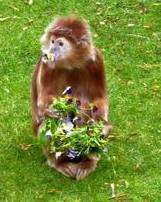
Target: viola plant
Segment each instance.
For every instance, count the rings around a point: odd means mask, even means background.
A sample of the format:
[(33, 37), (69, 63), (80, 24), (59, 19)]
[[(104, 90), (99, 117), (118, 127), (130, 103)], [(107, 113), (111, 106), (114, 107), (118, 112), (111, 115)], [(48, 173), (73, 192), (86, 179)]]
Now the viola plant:
[[(107, 146), (107, 140), (103, 138), (102, 129), (103, 131), (104, 123), (102, 120), (96, 122), (88, 115), (82, 112), (81, 105), (80, 101), (72, 97), (72, 91), (71, 87), (67, 87), (63, 93), (63, 96), (53, 100), (53, 104), (49, 108), (56, 114), (57, 114), (56, 118), (47, 118), (44, 122), (42, 127), (40, 131), (39, 138), (41, 144), (48, 144), (50, 149), (51, 153), (55, 152), (59, 152), (66, 153), (67, 157), (71, 160), (76, 159), (80, 156), (87, 155), (93, 153), (100, 154)], [(89, 105), (88, 112), (96, 108), (95, 106)]]

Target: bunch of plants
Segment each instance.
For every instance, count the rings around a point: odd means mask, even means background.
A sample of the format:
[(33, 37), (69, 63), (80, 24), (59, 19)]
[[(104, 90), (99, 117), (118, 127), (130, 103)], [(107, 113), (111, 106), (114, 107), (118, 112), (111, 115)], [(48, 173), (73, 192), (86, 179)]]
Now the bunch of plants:
[(49, 151), (52, 153), (60, 152), (66, 154), (70, 160), (80, 159), (80, 157), (93, 153), (98, 154), (102, 153), (106, 149), (108, 142), (104, 137), (102, 133), (104, 127), (105, 121), (103, 120), (96, 121), (89, 115), (95, 112), (99, 109), (91, 103), (87, 106), (85, 110), (83, 108), (80, 101), (72, 96), (72, 87), (67, 87), (63, 93), (61, 97), (55, 98), (49, 109), (53, 113), (53, 117), (49, 117), (45, 119), (39, 133), (39, 139), (40, 143), (44, 145), (48, 144)]

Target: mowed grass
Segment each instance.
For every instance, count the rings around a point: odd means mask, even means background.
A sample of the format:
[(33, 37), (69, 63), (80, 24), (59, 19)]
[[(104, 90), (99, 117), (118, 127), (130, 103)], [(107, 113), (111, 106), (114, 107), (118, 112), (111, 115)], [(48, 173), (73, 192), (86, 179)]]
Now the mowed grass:
[[(0, 3), (0, 29), (1, 33), (0, 38), (0, 126), (0, 201), (13, 202), (51, 201), (62, 202), (83, 202), (87, 201), (91, 202), (120, 201), (161, 201), (161, 80), (161, 1), (131, 0), (132, 1), (101, 0), (66, 0), (62, 1), (50, 0), (34, 0), (32, 5), (27, 4), (24, 0), (1, 0)], [(106, 68), (110, 106), (110, 120), (114, 126), (114, 129), (109, 144), (109, 153), (104, 156), (100, 162), (96, 171), (84, 180), (79, 182), (69, 179), (47, 167), (44, 156), (42, 154), (41, 149), (32, 135), (31, 120), (30, 91), (32, 73), (36, 63), (40, 55), (40, 49), (39, 38), (42, 34), (44, 29), (53, 18), (58, 15), (66, 15), (73, 13), (83, 17), (89, 21), (93, 35), (93, 41), (102, 51), (104, 56)], [(116, 198), (111, 199), (111, 183), (115, 184)]]

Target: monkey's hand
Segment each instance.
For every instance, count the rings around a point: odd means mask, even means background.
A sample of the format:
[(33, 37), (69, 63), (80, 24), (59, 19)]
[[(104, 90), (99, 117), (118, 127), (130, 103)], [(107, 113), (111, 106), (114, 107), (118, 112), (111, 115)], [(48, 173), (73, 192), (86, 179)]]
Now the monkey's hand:
[(54, 118), (60, 118), (61, 117), (59, 112), (53, 109), (45, 109), (44, 114), (45, 117)]
[(42, 112), (41, 116), (38, 117), (37, 121), (36, 125), (37, 123), (38, 129), (38, 134), (41, 127), (42, 127), (44, 122), (46, 118), (50, 118), (54, 119), (54, 118), (59, 119), (62, 117), (60, 115), (57, 111), (47, 108), (45, 110), (44, 108), (43, 114)]
[(107, 123), (106, 123), (102, 131), (102, 134), (104, 138), (108, 138), (108, 137), (110, 133), (113, 128), (113, 126)]

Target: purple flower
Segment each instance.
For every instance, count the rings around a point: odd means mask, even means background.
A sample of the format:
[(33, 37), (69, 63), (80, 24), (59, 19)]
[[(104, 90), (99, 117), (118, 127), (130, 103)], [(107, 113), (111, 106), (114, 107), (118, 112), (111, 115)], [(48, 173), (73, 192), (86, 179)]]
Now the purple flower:
[(50, 130), (48, 130), (45, 135), (47, 140), (50, 141), (52, 140), (52, 134)]
[(75, 117), (73, 120), (74, 124), (79, 126), (83, 125), (83, 119), (79, 116)]
[(73, 149), (71, 149), (67, 151), (66, 156), (68, 157), (69, 161), (74, 163), (78, 163), (82, 160), (82, 156), (76, 151)]
[(72, 122), (72, 120), (70, 116), (66, 116), (68, 117), (65, 117), (63, 125), (63, 130), (64, 128), (65, 133), (68, 133), (73, 129), (74, 125)]
[(62, 94), (65, 95), (72, 95), (72, 89), (69, 85), (64, 91)]
[(78, 154), (78, 152), (72, 149), (70, 149), (67, 153), (67, 157), (71, 159), (71, 160), (75, 158)]

